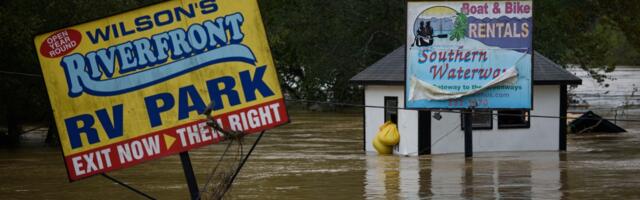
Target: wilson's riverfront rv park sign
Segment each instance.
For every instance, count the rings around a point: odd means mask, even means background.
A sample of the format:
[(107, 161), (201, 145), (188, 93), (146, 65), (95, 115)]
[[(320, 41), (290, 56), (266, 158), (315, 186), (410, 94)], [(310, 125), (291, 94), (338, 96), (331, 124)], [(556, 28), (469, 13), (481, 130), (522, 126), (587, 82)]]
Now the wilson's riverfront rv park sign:
[(60, 136), (65, 162), (70, 180), (76, 180), (101, 173), (132, 166), (143, 162), (219, 142), (222, 135), (205, 124), (206, 119), (200, 115), (210, 102), (217, 122), (224, 129), (252, 133), (275, 127), (289, 121), (263, 25), (256, 0), (178, 0), (164, 2), (40, 35), (34, 39)]
[(405, 106), (409, 108), (436, 109), (464, 109), (475, 104), (476, 108), (513, 109), (531, 109), (532, 99), (532, 36), (533, 30), (532, 11), (532, 1), (450, 1), (446, 2), (424, 1), (409, 1), (407, 5), (407, 25)]

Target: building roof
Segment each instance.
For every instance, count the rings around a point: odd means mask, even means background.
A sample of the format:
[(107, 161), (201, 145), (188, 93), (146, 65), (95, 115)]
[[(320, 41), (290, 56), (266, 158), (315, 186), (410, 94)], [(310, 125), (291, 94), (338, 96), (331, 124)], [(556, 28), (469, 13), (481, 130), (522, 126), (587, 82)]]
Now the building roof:
[[(405, 46), (403, 45), (390, 53), (367, 68), (351, 78), (350, 81), (355, 83), (366, 84), (395, 85), (403, 85), (405, 78)], [(581, 84), (582, 80), (538, 52), (534, 52), (533, 73), (534, 85), (556, 85), (567, 84), (572, 85)]]

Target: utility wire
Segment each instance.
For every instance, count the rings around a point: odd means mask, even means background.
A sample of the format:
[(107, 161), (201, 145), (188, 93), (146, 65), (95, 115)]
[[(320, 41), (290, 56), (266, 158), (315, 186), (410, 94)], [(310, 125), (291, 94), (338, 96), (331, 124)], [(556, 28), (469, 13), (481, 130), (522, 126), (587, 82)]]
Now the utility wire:
[[(242, 156), (243, 154), (243, 148), (242, 139), (247, 133), (239, 131), (232, 131), (223, 129), (216, 121), (212, 116), (213, 108), (213, 103), (210, 103), (202, 114), (204, 114), (208, 120), (207, 123), (211, 128), (224, 134), (225, 139), (238, 140), (239, 148), (239, 155)], [(224, 187), (219, 195), (218, 198), (222, 198), (229, 190), (235, 179), (252, 153), (264, 134), (265, 130), (262, 130), (248, 152), (244, 156), (234, 171), (231, 177), (227, 181), (225, 178), (226, 183), (223, 185)], [(231, 144), (230, 142), (221, 156), (218, 162), (212, 173), (213, 173), (217, 170), (218, 166), (226, 154)], [(205, 185), (204, 189), (202, 190), (206, 189), (206, 185), (211, 181), (211, 176)], [(199, 200), (202, 197), (199, 195), (197, 199)]]
[(454, 132), (455, 131), (462, 126), (460, 125), (462, 124), (459, 124), (456, 126), (445, 134), (444, 134), (434, 141), (431, 145), (432, 147), (434, 146), (447, 136)]
[(215, 174), (223, 159), (226, 155), (228, 151), (232, 144), (233, 144), (234, 140), (230, 140), (221, 156), (219, 158), (217, 163), (213, 169), (211, 171), (208, 178), (203, 187), (198, 194), (196, 200), (200, 200), (202, 196), (202, 193), (206, 192), (206, 190), (208, 186), (212, 181)]
[[(355, 107), (367, 108), (390, 109), (417, 111), (419, 109), (412, 109), (401, 107), (391, 107), (368, 105), (358, 104), (339, 102), (335, 102), (321, 101), (301, 99), (285, 99), (286, 101), (293, 102), (311, 103), (326, 104), (342, 106)], [(579, 117), (554, 116), (546, 115), (530, 115), (528, 116), (535, 118), (540, 118), (563, 119), (578, 119)], [(467, 110), (442, 110), (439, 109), (435, 110), (429, 110), (433, 112), (450, 113), (458, 113), (462, 114), (472, 112)], [(496, 113), (485, 113), (490, 114), (496, 116), (523, 116), (520, 114)], [(617, 121), (624, 122), (640, 122), (640, 120), (622, 119), (617, 119)], [(585, 119), (590, 119), (599, 120), (599, 118), (582, 118)], [(604, 118), (600, 118), (603, 119), (610, 120), (610, 121), (615, 119)], [(484, 109), (477, 109), (481, 111)]]
[(44, 77), (40, 74), (28, 73), (17, 72), (7, 71), (0, 70), (0, 74), (15, 75), (31, 77), (37, 77), (39, 78)]
[(155, 200), (156, 198), (153, 197), (123, 182), (115, 178), (110, 176), (105, 173), (102, 173), (101, 175), (106, 178), (128, 189), (146, 198), (151, 200)]
[[(416, 109), (410, 109), (399, 107), (389, 107), (381, 106), (365, 105), (348, 103), (340, 102), (332, 102), (312, 100), (300, 99), (285, 99), (286, 101), (295, 102), (316, 103), (325, 104), (354, 107), (379, 108), (383, 109), (387, 108), (391, 109), (408, 110), (418, 110)], [(20, 75), (24, 76), (35, 77), (43, 77), (39, 74), (27, 73), (4, 71), (0, 70), (0, 74)], [(530, 113), (530, 117), (539, 118), (574, 119), (578, 119), (575, 117), (558, 116), (540, 115), (531, 115)], [(435, 112), (452, 113), (465, 113), (470, 111), (465, 111), (459, 110), (461, 111), (451, 110), (431, 110)], [(499, 116), (522, 116), (519, 114), (492, 113), (492, 115)], [(624, 122), (640, 122), (640, 120), (624, 119), (615, 119), (617, 121)], [(610, 121), (614, 119), (602, 118)], [(586, 119), (592, 119), (590, 118), (583, 118)], [(600, 109), (605, 109), (603, 108), (597, 108)], [(598, 119), (592, 118), (596, 120)]]
[(265, 131), (264, 130), (260, 132), (260, 133), (250, 149), (244, 157), (239, 166), (237, 167), (235, 172), (229, 181), (229, 183), (223, 191), (222, 193), (223, 197), (224, 195), (230, 188), (235, 179), (252, 153), (257, 145), (260, 141)]

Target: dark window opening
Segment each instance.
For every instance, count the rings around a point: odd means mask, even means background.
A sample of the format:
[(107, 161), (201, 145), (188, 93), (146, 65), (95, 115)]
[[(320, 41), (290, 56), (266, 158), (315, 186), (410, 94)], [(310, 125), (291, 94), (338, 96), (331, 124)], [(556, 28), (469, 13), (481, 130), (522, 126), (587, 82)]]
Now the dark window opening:
[[(490, 110), (474, 110), (473, 113), (472, 129), (492, 129), (493, 127), (493, 121), (492, 111)], [(465, 129), (464, 124), (464, 118), (462, 114), (461, 115), (461, 126), (463, 131)]]
[(398, 108), (398, 98), (396, 97), (385, 97), (384, 100), (384, 104), (385, 109), (384, 122), (391, 121), (396, 124), (397, 124)]
[(530, 118), (529, 111), (523, 110), (504, 110), (498, 112), (498, 128), (529, 128), (530, 126)]

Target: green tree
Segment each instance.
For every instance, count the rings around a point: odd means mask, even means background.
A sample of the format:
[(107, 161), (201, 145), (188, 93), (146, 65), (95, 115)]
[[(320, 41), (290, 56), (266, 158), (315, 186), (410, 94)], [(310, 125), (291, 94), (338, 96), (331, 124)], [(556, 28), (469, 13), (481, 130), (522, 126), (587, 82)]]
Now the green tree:
[[(41, 72), (33, 39), (36, 35), (76, 24), (93, 19), (99, 18), (123, 11), (159, 1), (160, 0), (112, 0), (106, 1), (78, 0), (4, 0), (0, 2), (0, 21), (2, 25), (0, 29), (0, 46), (2, 50), (0, 56), (0, 93), (0, 119), (4, 120), (0, 124), (9, 127), (11, 143), (15, 143), (20, 129), (18, 125), (26, 121), (39, 121), (50, 120), (51, 110), (42, 76), (38, 76)], [(0, 133), (0, 140), (7, 141), (2, 139), (2, 133)], [(34, 75), (20, 75), (22, 74), (36, 74)]]
[(360, 91), (347, 82), (351, 77), (403, 43), (404, 19), (405, 2), (400, 0), (339, 1), (295, 0), (266, 0), (260, 2), (262, 12), (275, 62), (281, 77), (284, 90), (293, 97), (306, 99), (360, 102)]
[(640, 46), (640, 23), (635, 15), (628, 15), (640, 7), (640, 2), (634, 1), (585, 0), (581, 1), (569, 0), (536, 0), (534, 4), (534, 45), (535, 49), (560, 64), (566, 67), (573, 64), (588, 71), (597, 81), (603, 81), (606, 77), (606, 72), (612, 72), (618, 64), (625, 64), (638, 65), (637, 60), (630, 59), (620, 53), (631, 55), (638, 55), (637, 51)]
[[(347, 81), (351, 77), (405, 42), (405, 0), (345, 0), (329, 1), (307, 0), (259, 0), (260, 5), (274, 59), (285, 91), (294, 98), (355, 102), (361, 102), (361, 90)], [(637, 50), (640, 46), (640, 20), (631, 12), (640, 9), (640, 3), (636, 1), (610, 0), (534, 0), (534, 48), (556, 62), (566, 66), (574, 64), (591, 71), (593, 76), (601, 80), (606, 76), (600, 71), (612, 71), (617, 63), (638, 65), (640, 58)], [(33, 42), (35, 34), (54, 30), (92, 19), (99, 18), (129, 9), (157, 2), (161, 0), (113, 0), (105, 1), (83, 0), (0, 0), (0, 20), (3, 24), (0, 28), (0, 45), (2, 49), (0, 70), (33, 74), (41, 74)], [(43, 118), (50, 109), (43, 81), (40, 77), (24, 76), (0, 73), (0, 115), (12, 114), (8, 118)]]

